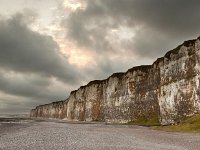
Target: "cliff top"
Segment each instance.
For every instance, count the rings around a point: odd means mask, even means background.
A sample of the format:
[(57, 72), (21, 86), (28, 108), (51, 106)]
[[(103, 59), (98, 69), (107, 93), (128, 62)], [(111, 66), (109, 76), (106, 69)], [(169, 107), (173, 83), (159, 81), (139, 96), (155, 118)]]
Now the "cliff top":
[(62, 101), (57, 101), (50, 103), (42, 105), (37, 106), (36, 108), (42, 107), (50, 105), (56, 105), (57, 104), (66, 102), (66, 100), (60, 100)]
[(179, 53), (180, 48), (183, 46), (187, 47), (191, 46), (195, 44), (196, 40), (200, 40), (200, 35), (197, 39), (189, 40), (185, 41), (181, 44), (175, 48), (167, 52), (164, 56), (159, 58), (154, 62), (153, 63), (152, 65), (156, 64), (155, 65), (159, 64), (159, 62), (163, 61), (165, 57), (166, 58), (170, 60), (171, 56), (171, 54), (175, 55)]
[(180, 45), (176, 47), (176, 48), (169, 51), (162, 57), (158, 58), (152, 65), (145, 65), (135, 66), (129, 69), (125, 72), (114, 73), (106, 79), (100, 80), (95, 80), (91, 81), (87, 84), (83, 86), (82, 86), (77, 90), (72, 91), (71, 94), (72, 94), (79, 90), (80, 89), (97, 84), (103, 84), (103, 83), (108, 81), (111, 78), (116, 78), (114, 77), (121, 78), (125, 75), (130, 72), (138, 71), (138, 70), (142, 71), (146, 73), (151, 69), (154, 64), (156, 65), (160, 63), (160, 62), (164, 60), (164, 58), (170, 59), (172, 53), (173, 54), (178, 54), (181, 47), (183, 46), (188, 47), (195, 44), (195, 42), (198, 38), (200, 41), (200, 36), (196, 39), (185, 41)]

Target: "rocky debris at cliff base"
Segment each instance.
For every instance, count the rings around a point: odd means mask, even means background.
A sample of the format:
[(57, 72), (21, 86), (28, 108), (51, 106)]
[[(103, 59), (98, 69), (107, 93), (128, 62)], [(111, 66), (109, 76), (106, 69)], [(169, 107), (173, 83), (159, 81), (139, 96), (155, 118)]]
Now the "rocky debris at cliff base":
[(27, 149), (36, 150), (44, 149), (42, 150), (57, 150), (55, 149), (64, 150), (104, 150), (161, 150), (159, 149), (166, 150), (192, 150), (199, 149), (200, 145), (200, 134), (191, 134), (173, 133), (151, 130), (150, 128), (144, 127), (124, 125), (116, 125), (94, 124), (76, 124), (58, 123), (53, 121), (49, 122), (43, 121), (39, 122), (30, 122), (28, 126), (21, 124), (20, 128), (15, 129), (15, 126), (9, 126), (4, 130), (8, 131), (12, 130), (12, 132), (7, 132), (0, 136), (0, 150), (23, 150)]

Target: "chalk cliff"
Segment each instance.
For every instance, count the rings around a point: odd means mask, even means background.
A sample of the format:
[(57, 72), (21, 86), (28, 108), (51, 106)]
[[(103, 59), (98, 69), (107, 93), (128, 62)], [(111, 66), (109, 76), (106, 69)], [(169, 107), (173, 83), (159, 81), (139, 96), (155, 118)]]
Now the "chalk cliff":
[(200, 112), (200, 36), (198, 39), (186, 41), (175, 49), (170, 51), (163, 57), (158, 59), (151, 65), (134, 67), (123, 73), (116, 73), (104, 80), (99, 80), (93, 81), (75, 91), (72, 92), (67, 100), (39, 106), (32, 110), (31, 111), (31, 117), (57, 118), (70, 120), (89, 121), (102, 121), (114, 123), (126, 123), (130, 121), (135, 121), (142, 117), (147, 119), (158, 118), (161, 124), (172, 124), (180, 121), (185, 116), (189, 116)]

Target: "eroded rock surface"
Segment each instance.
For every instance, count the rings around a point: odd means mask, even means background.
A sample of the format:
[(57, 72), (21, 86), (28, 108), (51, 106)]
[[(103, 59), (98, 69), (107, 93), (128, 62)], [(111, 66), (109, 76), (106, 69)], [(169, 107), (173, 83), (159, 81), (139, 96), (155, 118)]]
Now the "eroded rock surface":
[(104, 121), (114, 123), (126, 123), (130, 121), (134, 121), (142, 117), (148, 119), (157, 117), (162, 124), (172, 124), (180, 121), (185, 116), (194, 115), (192, 114), (200, 113), (200, 49), (200, 38), (197, 39), (184, 42), (184, 43), (173, 50), (169, 51), (164, 57), (158, 59), (151, 65), (134, 67), (123, 73), (116, 73), (104, 80), (99, 80), (93, 81), (75, 91), (72, 92), (67, 100), (40, 106), (37, 107), (31, 111), (31, 117), (57, 118), (70, 120), (87, 121)]

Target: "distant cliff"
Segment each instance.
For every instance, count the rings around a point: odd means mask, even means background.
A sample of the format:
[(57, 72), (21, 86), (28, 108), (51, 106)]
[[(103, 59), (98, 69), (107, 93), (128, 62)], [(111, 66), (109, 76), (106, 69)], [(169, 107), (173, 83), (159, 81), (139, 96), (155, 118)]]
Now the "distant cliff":
[(86, 85), (81, 87), (77, 90), (72, 92), (67, 100), (39, 106), (31, 111), (31, 117), (57, 118), (70, 120), (89, 121), (102, 121), (114, 123), (126, 123), (130, 121), (136, 121), (142, 117), (148, 120), (155, 118), (159, 120), (161, 124), (172, 124), (180, 121), (185, 116), (189, 116), (200, 112), (200, 38), (187, 41), (173, 50), (167, 52), (165, 56), (156, 60), (152, 65), (134, 67), (123, 73), (116, 73), (104, 80), (100, 80), (92, 81)]

